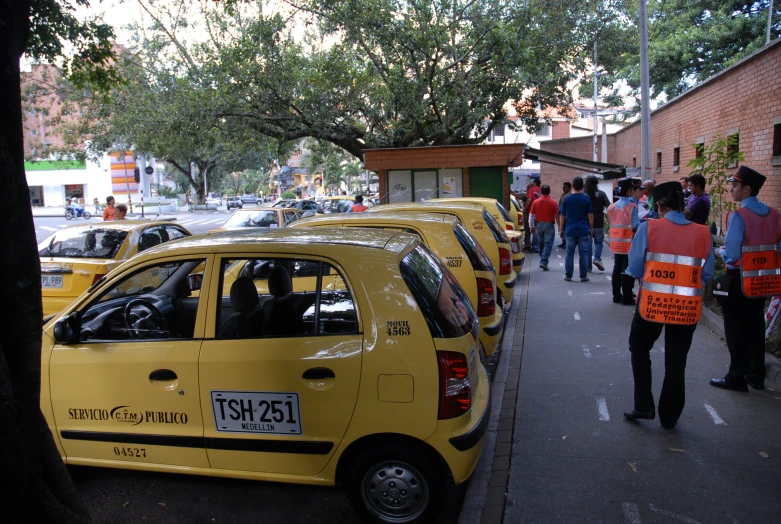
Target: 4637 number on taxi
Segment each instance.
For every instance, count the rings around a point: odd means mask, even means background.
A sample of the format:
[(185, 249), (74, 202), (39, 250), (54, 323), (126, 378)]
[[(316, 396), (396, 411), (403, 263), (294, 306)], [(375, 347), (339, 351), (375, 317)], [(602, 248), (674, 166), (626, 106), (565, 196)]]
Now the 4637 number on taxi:
[(267, 434), (302, 435), (298, 393), (223, 391), (211, 391), (212, 406), (217, 432), (233, 432)]

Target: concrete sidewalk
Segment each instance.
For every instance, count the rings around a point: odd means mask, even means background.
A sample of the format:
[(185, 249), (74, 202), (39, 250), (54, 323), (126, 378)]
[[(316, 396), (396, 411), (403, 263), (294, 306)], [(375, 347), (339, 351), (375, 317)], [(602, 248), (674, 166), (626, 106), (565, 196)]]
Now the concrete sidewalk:
[[(729, 361), (728, 350), (719, 336), (720, 318), (706, 310), (695, 334), (687, 365), (687, 404), (675, 430), (664, 431), (657, 420), (631, 423), (620, 414), (633, 406), (633, 380), (627, 341), (634, 308), (612, 304), (610, 274), (612, 266), (609, 249), (602, 254), (607, 271), (590, 273), (590, 282), (563, 282), (564, 250), (554, 248), (548, 273), (537, 269), (540, 256), (528, 254), (503, 339), (501, 356), (494, 381), (492, 415), (483, 454), (468, 487), (458, 524), (514, 524), (522, 522), (569, 523), (623, 522), (640, 524), (684, 521), (693, 524), (712, 522), (776, 522), (781, 511), (781, 502), (776, 493), (781, 474), (777, 460), (781, 453), (781, 442), (776, 436), (781, 430), (778, 360), (770, 358), (765, 390), (740, 393), (720, 390), (707, 385), (710, 378), (725, 375)], [(651, 352), (656, 400), (664, 377), (664, 333)]]

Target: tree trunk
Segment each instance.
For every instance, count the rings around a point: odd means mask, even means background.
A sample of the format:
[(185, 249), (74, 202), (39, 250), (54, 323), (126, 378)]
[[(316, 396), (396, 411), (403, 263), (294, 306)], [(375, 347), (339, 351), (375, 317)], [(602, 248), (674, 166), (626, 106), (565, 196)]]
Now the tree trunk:
[(88, 511), (77, 495), (76, 489), (60, 456), (40, 407), (41, 369), (41, 323), (42, 315), (40, 265), (23, 160), (24, 156), (19, 62), (27, 41), (29, 29), (30, 0), (0, 0), (0, 123), (0, 188), (6, 197), (0, 209), (0, 241), (4, 247), (0, 255), (0, 289), (6, 302), (4, 324), (7, 328), (0, 330), (0, 469), (3, 473), (4, 488), (0, 489), (0, 505), (3, 509), (4, 522), (30, 522), (59, 523), (88, 522)]

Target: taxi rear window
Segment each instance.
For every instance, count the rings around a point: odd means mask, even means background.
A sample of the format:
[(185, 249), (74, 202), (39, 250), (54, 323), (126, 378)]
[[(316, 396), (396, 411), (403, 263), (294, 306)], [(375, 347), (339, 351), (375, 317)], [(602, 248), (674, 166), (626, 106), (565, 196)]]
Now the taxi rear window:
[(91, 228), (73, 231), (61, 231), (48, 238), (38, 246), (39, 256), (53, 257), (80, 258), (113, 259), (127, 236), (127, 232), (114, 229)]
[(457, 224), (454, 229), (455, 235), (468, 257), (474, 271), (494, 271), (494, 268), (484, 249), (480, 245), (471, 233), (461, 224)]
[(488, 211), (483, 211), (483, 217), (492, 233), (494, 238), (497, 243), (503, 243), (508, 244), (510, 243), (509, 239), (505, 233), (504, 234), (504, 229), (500, 226), (496, 220)]
[(522, 211), (517, 202), (515, 199), (511, 199), (510, 202), (514, 209), (518, 212), (522, 212)]
[(412, 293), (425, 318), (433, 338), (456, 338), (470, 333), (477, 322), (476, 314), (468, 298), (449, 270), (423, 245), (419, 245), (404, 258), (400, 265), (401, 275)]
[(496, 203), (497, 207), (500, 213), (506, 222), (508, 222), (512, 223), (513, 222), (512, 218), (509, 213), (504, 207), (503, 205), (498, 202)]

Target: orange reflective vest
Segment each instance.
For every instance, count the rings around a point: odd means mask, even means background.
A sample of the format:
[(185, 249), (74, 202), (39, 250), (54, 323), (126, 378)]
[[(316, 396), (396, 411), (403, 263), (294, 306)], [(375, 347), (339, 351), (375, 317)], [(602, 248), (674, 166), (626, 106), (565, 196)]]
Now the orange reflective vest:
[(645, 272), (638, 301), (640, 316), (648, 321), (667, 324), (690, 325), (696, 324), (700, 318), (702, 303), (702, 269), (712, 249), (712, 242), (710, 232), (706, 226), (693, 223), (682, 225), (676, 224), (669, 220), (661, 219), (647, 222), (648, 242), (645, 260)]
[(637, 205), (633, 203), (628, 204), (621, 208), (617, 208), (615, 202), (608, 207), (608, 215), (610, 223), (610, 228), (609, 232), (610, 240), (610, 249), (615, 254), (625, 254), (629, 253), (633, 236), (632, 222), (631, 217), (632, 211)]
[(775, 208), (771, 208), (767, 215), (761, 216), (747, 208), (741, 208), (736, 211), (741, 217), (745, 225), (745, 234), (741, 250), (741, 257), (738, 264), (741, 271), (741, 280), (743, 292), (746, 297), (753, 298), (781, 295), (781, 257), (778, 252), (778, 243), (781, 238), (781, 216)]

